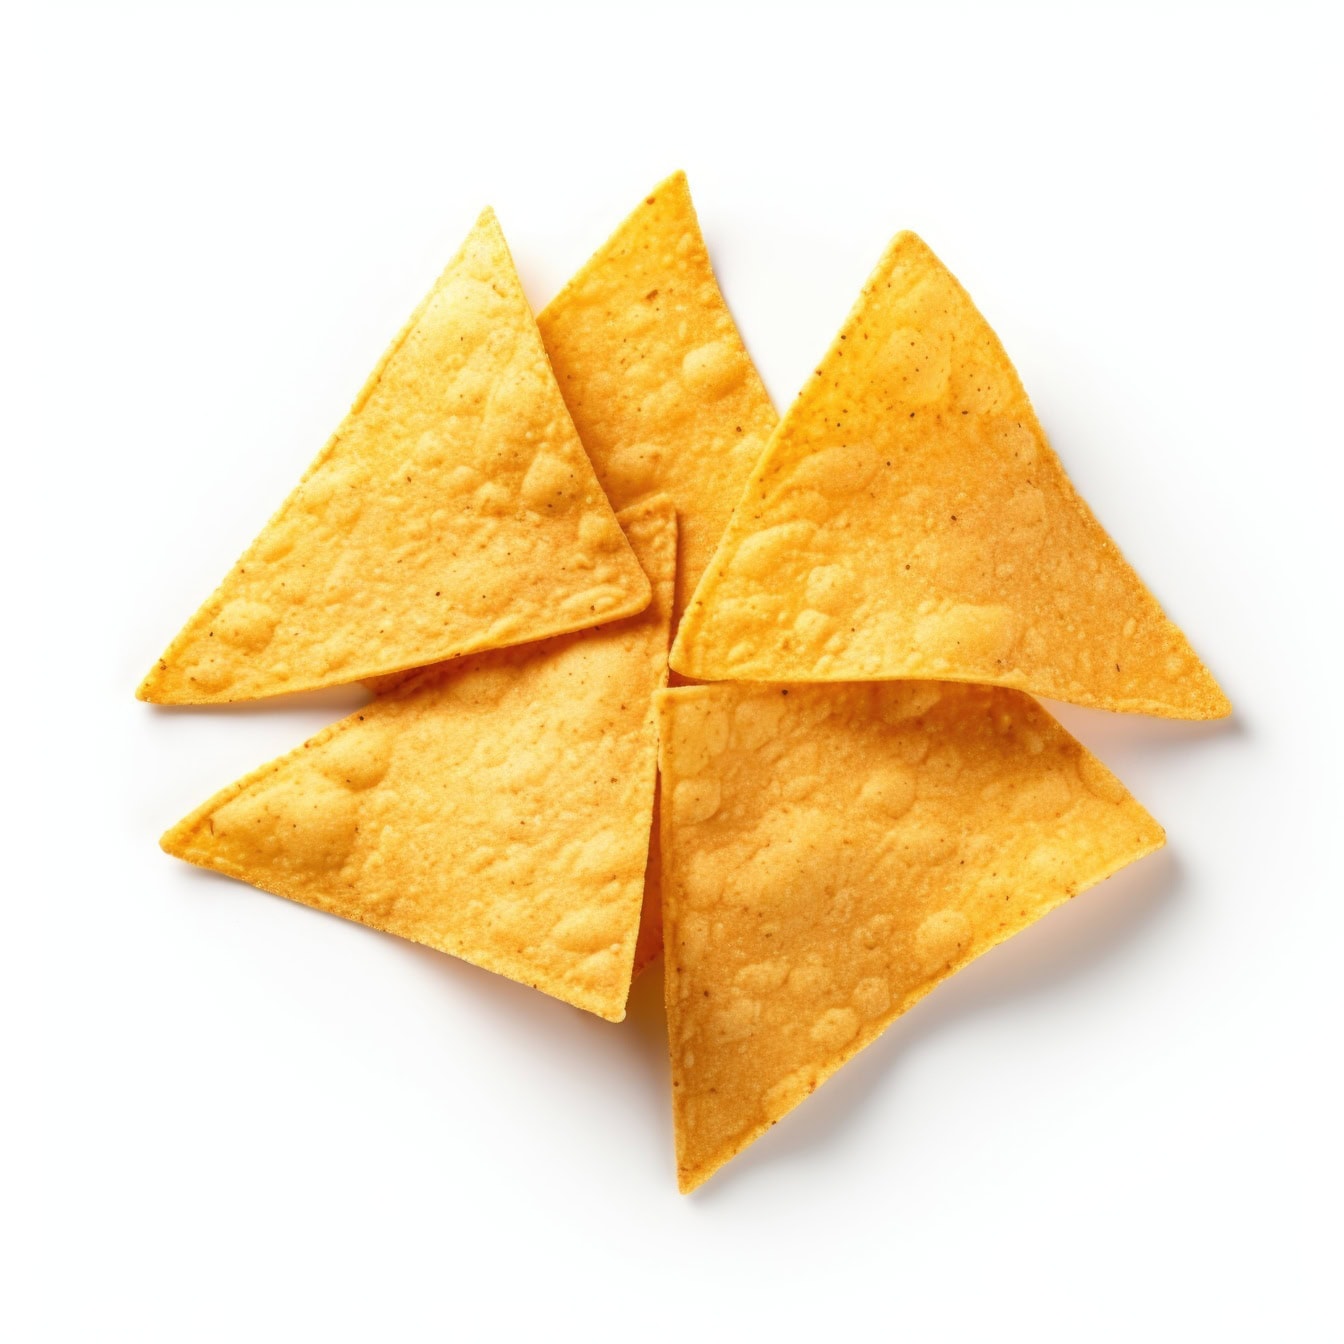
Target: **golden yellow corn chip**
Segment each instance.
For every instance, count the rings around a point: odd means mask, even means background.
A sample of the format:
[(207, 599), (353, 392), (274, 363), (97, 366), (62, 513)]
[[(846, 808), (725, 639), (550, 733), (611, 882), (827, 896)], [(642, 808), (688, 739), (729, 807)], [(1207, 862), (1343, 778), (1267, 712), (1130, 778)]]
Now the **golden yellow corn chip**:
[(536, 319), (568, 408), (604, 488), (618, 510), (657, 493), (668, 493), (678, 510), (680, 553), (675, 611), (678, 618), (707, 563), (777, 418), (717, 284), (683, 173), (678, 172), (657, 187)]
[(602, 492), (567, 413), (495, 216), (488, 209), (373, 374), (346, 419), (296, 489), (212, 596), (183, 629), (138, 690), (140, 698), (162, 703), (202, 703), (241, 700), (358, 680), (473, 652), (580, 629), (643, 610), (650, 590)]
[(668, 500), (649, 501), (622, 517), (632, 542), (654, 585), (655, 602), (643, 615), (521, 648), (490, 652), (431, 669), (223, 791), (167, 833), (161, 843), (169, 853), (306, 904), (437, 948), (617, 1022), (624, 1014), (639, 921), (655, 779), (654, 691), (665, 683), (675, 565), (675, 515)]
[(1073, 488), (1046, 440), (1008, 356), (963, 289), (918, 237), (904, 232), (890, 245), (830, 350), (783, 420), (758, 464), (682, 623), (670, 658), (675, 671), (701, 679), (828, 681), (930, 678), (1011, 686), (1090, 706), (1182, 718), (1215, 718), (1230, 712), (1225, 695)]
[(720, 685), (669, 690), (659, 696), (666, 997), (679, 1183), (688, 1192), (742, 1150), (941, 980), (1065, 900), (1163, 844), (1163, 831), (1108, 771), (1027, 695), (1009, 690), (942, 683), (912, 682), (837, 686)]

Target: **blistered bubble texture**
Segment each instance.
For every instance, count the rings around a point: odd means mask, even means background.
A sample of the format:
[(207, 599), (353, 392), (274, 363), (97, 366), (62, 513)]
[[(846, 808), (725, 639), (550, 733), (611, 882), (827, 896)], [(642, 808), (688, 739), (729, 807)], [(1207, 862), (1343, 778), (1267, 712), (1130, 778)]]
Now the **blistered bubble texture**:
[(836, 686), (720, 684), (671, 690), (659, 696), (662, 876), (666, 993), (679, 1180), (691, 1189), (751, 1142), (938, 982), (1068, 898), (1164, 843), (1163, 831), (1108, 771), (1027, 695), (1004, 689), (919, 681)]

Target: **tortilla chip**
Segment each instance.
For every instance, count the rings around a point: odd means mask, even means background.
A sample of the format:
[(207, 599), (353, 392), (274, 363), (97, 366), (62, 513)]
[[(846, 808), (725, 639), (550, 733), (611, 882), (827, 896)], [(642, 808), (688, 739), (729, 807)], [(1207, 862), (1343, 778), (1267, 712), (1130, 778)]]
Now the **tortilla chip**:
[(1011, 362), (963, 289), (919, 238), (904, 232), (892, 242), (826, 357), (786, 415), (758, 465), (680, 627), (671, 658), (673, 670), (701, 679), (826, 681), (936, 678), (1011, 686), (1087, 706), (1181, 718), (1217, 718), (1230, 712), (1225, 695), (1074, 489), (1046, 440)]
[(488, 209), (367, 383), (351, 412), (296, 489), (207, 603), (191, 619), (138, 690), (140, 699), (177, 704), (235, 701), (350, 682), (485, 649), (523, 643), (639, 612), (649, 603), (650, 589), (598, 483), (564, 406), (498, 224)]
[(1004, 689), (912, 682), (838, 686), (716, 685), (663, 692), (659, 704), (666, 996), (679, 1183), (688, 1192), (746, 1147), (942, 979), (1062, 902), (1165, 843), (1162, 830), (1109, 772), (1028, 696)]
[(619, 510), (661, 491), (670, 495), (678, 511), (680, 554), (675, 611), (678, 618), (710, 558), (752, 469), (778, 418), (720, 291), (697, 220), (684, 173), (678, 172), (656, 187), (536, 319), (563, 396), (605, 491)]
[(654, 584), (655, 601), (646, 613), (611, 625), (525, 647), (477, 655), (425, 673), (219, 794), (162, 837), (165, 851), (300, 902), (448, 952), (613, 1021), (623, 1019), (639, 920), (655, 781), (654, 691), (665, 683), (675, 563), (675, 515), (668, 500), (654, 500), (625, 516), (629, 535)]

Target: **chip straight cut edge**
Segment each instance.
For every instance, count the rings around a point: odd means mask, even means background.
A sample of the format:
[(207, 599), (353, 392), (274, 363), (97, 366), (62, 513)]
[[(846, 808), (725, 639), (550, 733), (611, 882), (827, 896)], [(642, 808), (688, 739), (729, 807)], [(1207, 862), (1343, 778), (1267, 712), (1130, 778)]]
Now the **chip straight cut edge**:
[(659, 695), (665, 986), (679, 1186), (689, 1192), (756, 1139), (940, 981), (1061, 903), (1164, 844), (1164, 832), (1115, 777), (1029, 696), (1005, 688), (914, 682), (789, 686), (731, 683), (668, 690)]
[(1097, 708), (1193, 719), (1218, 718), (1231, 710), (1221, 689), (1075, 490), (1049, 445), (1004, 348), (964, 290), (918, 237), (903, 232), (889, 245), (832, 346), (776, 429), (679, 627), (671, 658), (673, 670), (696, 679), (800, 682), (930, 679), (1000, 685)]
[(169, 705), (237, 701), (358, 681), (478, 651), (528, 642), (632, 615), (649, 605), (650, 588), (599, 484), (568, 414), (494, 213), (487, 210), (368, 381), (348, 416), (293, 492), (203, 607), (194, 615), (141, 684), (139, 698)]
[(614, 1022), (624, 1017), (639, 922), (655, 786), (656, 748), (652, 696), (666, 681), (676, 550), (676, 520), (670, 501), (659, 497), (621, 515), (632, 543), (653, 584), (654, 602), (644, 613), (602, 627), (433, 667), (218, 794), (167, 833), (160, 842), (168, 853), (310, 906), (428, 945), (528, 985)]

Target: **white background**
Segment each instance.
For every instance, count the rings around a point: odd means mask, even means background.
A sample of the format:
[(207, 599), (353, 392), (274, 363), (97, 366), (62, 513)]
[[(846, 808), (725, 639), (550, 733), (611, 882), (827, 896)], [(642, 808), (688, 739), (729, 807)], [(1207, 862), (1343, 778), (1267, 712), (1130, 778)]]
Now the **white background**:
[[(1313, 1340), (1339, 1339), (1341, 917), (1341, 382), (1340, 35), (1327, 6), (855, 7), (826, 0), (809, 6), (425, 7), (7, 9), (0, 51), (4, 638), (3, 925), (0, 929), (0, 1333), (14, 1340), (546, 1339)], [(936, 993), (693, 1199), (676, 1194), (657, 977), (638, 985), (629, 1022), (612, 1027), (471, 967), (188, 868), (157, 851), (158, 833), (208, 794), (358, 703), (354, 691), (221, 712), (158, 712), (131, 699), (138, 678), (288, 490), (485, 202), (496, 207), (539, 307), (653, 183), (685, 166), (728, 300), (781, 408), (824, 348), (891, 233), (916, 227), (964, 281), (1005, 341), (1073, 478), (1230, 692), (1236, 720), (1208, 727), (1059, 711), (1169, 829), (1170, 847), (991, 954)]]

